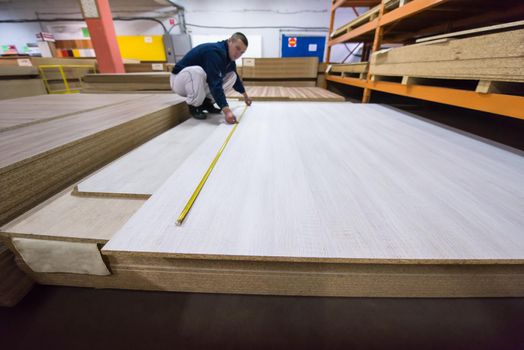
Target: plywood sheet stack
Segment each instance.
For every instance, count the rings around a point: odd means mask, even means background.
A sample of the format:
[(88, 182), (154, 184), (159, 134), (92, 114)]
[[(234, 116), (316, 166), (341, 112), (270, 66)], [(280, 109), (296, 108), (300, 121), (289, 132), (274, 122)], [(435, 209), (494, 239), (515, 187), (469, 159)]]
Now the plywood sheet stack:
[(171, 92), (169, 80), (170, 74), (169, 72), (151, 72), (149, 73), (137, 73), (115, 74), (88, 74), (83, 79), (83, 92), (91, 93), (102, 92), (115, 92), (138, 91), (160, 91)]
[(134, 73), (155, 72), (168, 71), (168, 66), (163, 62), (159, 62), (157, 63), (125, 63), (124, 65), (126, 73)]
[(0, 59), (0, 100), (7, 99), (29, 96), (41, 95), (47, 93), (44, 85), (39, 76), (38, 70), (32, 66), (19, 66), (17, 60), (11, 59)]
[[(36, 276), (45, 283), (113, 288), (229, 293), (341, 296), (442, 297), (524, 296), (524, 222), (519, 210), (524, 203), (521, 182), (524, 166), (522, 155), (380, 106), (343, 103), (258, 102), (249, 107), (186, 220), (180, 227), (174, 224), (177, 216), (232, 128), (221, 120), (193, 121), (194, 125), (184, 131), (191, 134), (203, 125), (207, 130), (191, 141), (192, 151), (175, 151), (178, 165), (171, 173), (158, 187), (145, 189), (153, 195), (131, 204), (129, 197), (86, 198), (71, 195), (69, 190), (54, 197), (44, 206), (37, 208), (2, 228), (15, 239), (22, 235), (76, 241), (108, 242), (102, 250), (110, 265), (111, 275), (104, 276), (58, 273), (40, 273)], [(159, 155), (171, 145), (164, 140), (151, 147), (143, 146), (143, 155), (129, 154), (78, 184), (77, 191), (117, 193), (145, 192), (136, 185), (143, 173), (147, 179), (157, 171), (146, 173), (155, 163), (149, 161), (144, 170), (137, 165), (142, 157), (154, 156), (162, 165), (167, 161)]]
[(206, 292), (346, 296), (524, 296), (524, 220), (522, 216), (524, 160), (522, 155), (380, 106), (331, 103), (258, 102), (248, 109), (184, 223), (177, 227), (175, 221), (232, 126), (224, 125), (216, 130), (131, 218), (101, 251), (109, 257), (114, 277), (135, 288)]
[(370, 63), (370, 73), (374, 75), (452, 79), (477, 80), (511, 82), (524, 82), (524, 67), (522, 63), (524, 59), (524, 29), (517, 29), (499, 33), (488, 34), (465, 38), (448, 38), (381, 51), (373, 54)]
[[(4, 223), (22, 213), (80, 178), (165, 130), (170, 128), (187, 118), (187, 108), (182, 98), (172, 95), (165, 95), (120, 95), (116, 96), (78, 95), (50, 96), (12, 100), (15, 104), (8, 104), (9, 100), (0, 103), (0, 119), (4, 127), (1, 131), (0, 146), (2, 150), (0, 161), (0, 182), (2, 189), (0, 201), (0, 223)], [(84, 100), (83, 110), (73, 103), (69, 111), (59, 105), (61, 100), (66, 104), (73, 96), (79, 101)], [(105, 105), (94, 107), (91, 103), (96, 100), (105, 101)]]
[[(18, 263), (25, 272), (39, 283), (99, 287), (124, 287), (121, 280), (110, 278), (113, 276), (96, 276), (90, 271), (80, 271), (81, 265), (74, 256), (68, 264), (74, 245), (88, 246), (105, 244), (160, 186), (191, 154), (214, 130), (224, 123), (223, 116), (216, 114), (211, 116), (205, 121), (190, 119), (156, 137), (101, 169), (76, 185), (74, 189), (70, 187), (1, 227), (0, 237), (18, 257)], [(45, 246), (46, 254), (35, 261), (34, 252), (21, 251), (17, 245), (17, 240)], [(232, 109), (238, 108), (233, 101)], [(98, 262), (102, 261), (98, 252)], [(42, 271), (46, 265), (47, 272)], [(95, 255), (92, 260), (97, 260)]]
[(300, 87), (315, 87), (318, 73), (318, 58), (314, 57), (300, 57), (298, 58), (243, 58), (242, 71), (242, 78), (245, 85), (262, 86), (277, 86)]

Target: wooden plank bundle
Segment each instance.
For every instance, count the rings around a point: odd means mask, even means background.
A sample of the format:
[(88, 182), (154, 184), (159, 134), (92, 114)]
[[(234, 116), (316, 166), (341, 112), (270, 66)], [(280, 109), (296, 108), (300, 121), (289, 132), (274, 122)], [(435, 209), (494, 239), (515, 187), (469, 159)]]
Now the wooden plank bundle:
[(297, 58), (243, 58), (242, 75), (242, 79), (246, 85), (273, 86), (307, 86), (312, 87), (316, 86), (316, 81), (318, 73), (318, 58), (314, 57), (299, 57)]
[(136, 73), (114, 74), (89, 74), (84, 77), (82, 82), (83, 92), (95, 92), (118, 91), (124, 92), (129, 91), (171, 91), (169, 79), (171, 73), (167, 72), (152, 72), (150, 73)]
[[(138, 98), (132, 94), (124, 104), (121, 96), (114, 97), (118, 102), (101, 108), (75, 113), (62, 117), (45, 116), (48, 120), (2, 131), (0, 141), (1, 154), (0, 163), (0, 183), (2, 190), (0, 197), (0, 223), (4, 223), (27, 210), (75, 181), (161, 132), (166, 130), (187, 118), (187, 108), (182, 98), (172, 95), (143, 95)], [(32, 103), (29, 98), (26, 102), (32, 107), (17, 116), (25, 121), (41, 111), (49, 108), (49, 104)], [(14, 114), (2, 114), (2, 102), (0, 102), (0, 121), (4, 118), (11, 120)], [(101, 95), (99, 99), (109, 99), (108, 95)], [(60, 109), (56, 115), (60, 116), (65, 112)], [(71, 96), (64, 95), (61, 99), (68, 100)]]
[(524, 59), (524, 28), (510, 31), (459, 39), (445, 39), (380, 51), (372, 55), (370, 62), (370, 73), (374, 75), (419, 77), (430, 78), (483, 80), (507, 82), (524, 82), (524, 67), (522, 63)]
[[(61, 118), (73, 115), (77, 113), (90, 111), (116, 104), (123, 103), (131, 99), (130, 95), (111, 96), (103, 99), (96, 95), (89, 95), (73, 94), (66, 97), (59, 95), (47, 95), (15, 99), (1, 102), (2, 111), (0, 119), (0, 132)], [(35, 113), (35, 106), (38, 106), (39, 110)]]

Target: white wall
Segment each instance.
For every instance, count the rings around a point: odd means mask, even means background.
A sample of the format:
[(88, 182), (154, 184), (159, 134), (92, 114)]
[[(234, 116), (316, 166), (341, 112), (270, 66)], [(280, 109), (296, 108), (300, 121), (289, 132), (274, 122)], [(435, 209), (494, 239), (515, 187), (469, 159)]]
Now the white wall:
[[(226, 0), (222, 1), (210, 0), (176, 0), (178, 4), (185, 7), (185, 17), (189, 34), (198, 35), (217, 35), (226, 38), (236, 30), (249, 35), (262, 37), (262, 57), (280, 57), (280, 40), (282, 34), (310, 33), (312, 35), (326, 35), (329, 24), (329, 11), (331, 2), (327, 0)], [(17, 0), (8, 2), (0, 2), (0, 19), (13, 19), (36, 18), (35, 12), (42, 18), (81, 18), (78, 0)], [(169, 18), (176, 18), (173, 7), (167, 5), (160, 0), (109, 0), (114, 15), (127, 17), (146, 16), (154, 17), (162, 21), (169, 28)], [(28, 42), (36, 42), (35, 33), (49, 28), (47, 24), (30, 23), (10, 24), (0, 23), (0, 45), (15, 44), (20, 48)], [(116, 35), (160, 35), (164, 32), (160, 24), (152, 21), (138, 20), (140, 21), (115, 21)], [(334, 27), (340, 26), (355, 16), (351, 9), (338, 9)], [(333, 62), (346, 57), (347, 50), (343, 45), (337, 45), (332, 51)], [(74, 25), (70, 22), (63, 22), (63, 26)], [(179, 28), (175, 28), (172, 33), (177, 33)]]

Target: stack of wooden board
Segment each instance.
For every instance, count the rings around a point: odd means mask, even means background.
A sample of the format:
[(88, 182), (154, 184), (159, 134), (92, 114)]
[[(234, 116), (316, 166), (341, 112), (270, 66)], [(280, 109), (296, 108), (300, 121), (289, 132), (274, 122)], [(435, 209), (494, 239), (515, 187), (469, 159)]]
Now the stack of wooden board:
[(151, 72), (147, 73), (137, 73), (115, 74), (88, 74), (83, 79), (83, 92), (91, 93), (104, 92), (152, 91), (162, 91), (171, 92), (169, 80), (170, 74), (169, 72)]
[(0, 146), (3, 151), (0, 158), (0, 182), (2, 189), (0, 200), (0, 223), (4, 223), (37, 204), (82, 177), (161, 132), (168, 129), (187, 118), (187, 107), (181, 98), (174, 95), (121, 95), (109, 97), (105, 95), (71, 95), (47, 96), (0, 101), (0, 136)]
[(124, 66), (126, 73), (136, 73), (153, 72), (157, 72), (168, 71), (169, 67), (168, 65), (167, 65), (163, 62), (154, 63), (148, 62), (150, 63), (125, 63)]
[(0, 100), (29, 96), (41, 95), (47, 93), (44, 85), (38, 75), (38, 70), (32, 66), (20, 66), (16, 64), (17, 60), (0, 60)]
[[(82, 181), (74, 188), (74, 194), (78, 196), (93, 197), (133, 198), (148, 199), (192, 153), (200, 144), (204, 142), (224, 120), (223, 116), (219, 114), (210, 114), (204, 122), (192, 118), (169, 130), (108, 165)], [(238, 102), (233, 102), (230, 106), (238, 116), (240, 106)]]
[(175, 221), (230, 128), (217, 129), (183, 166), (179, 168), (106, 245), (102, 251), (108, 255), (113, 273), (136, 287), (190, 291), (277, 294), (394, 296), (443, 296), (524, 295), (524, 220), (522, 216), (524, 161), (522, 154), (514, 153), (383, 107), (368, 105), (260, 102), (249, 109), (183, 225), (177, 226)]
[[(73, 197), (66, 191), (49, 202), (5, 226), (3, 236), (14, 251), (14, 239), (28, 239), (100, 243), (110, 240), (102, 250), (111, 274), (105, 276), (38, 272), (21, 263), (41, 283), (99, 287), (202, 292), (343, 296), (461, 297), (524, 295), (524, 221), (519, 209), (523, 207), (524, 158), (521, 153), (502, 148), (385, 107), (344, 103), (255, 102), (246, 112), (184, 223), (177, 227), (176, 218), (233, 126), (211, 119), (212, 127), (201, 122), (186, 130), (190, 134), (205, 126), (205, 140), (179, 144), (192, 147), (176, 156), (178, 165), (162, 185), (144, 190), (131, 183), (140, 180), (143, 171), (147, 183), (154, 173), (135, 165), (136, 161), (153, 154), (160, 164), (167, 162), (160, 154), (174, 147), (164, 140), (144, 149), (144, 154), (124, 157), (82, 183), (105, 193), (154, 192), (149, 199)], [(162, 166), (149, 162), (146, 168)]]
[(315, 87), (318, 73), (318, 57), (299, 57), (297, 58), (243, 58), (242, 73), (242, 78), (245, 85), (264, 86), (280, 86), (303, 87)]
[(483, 90), (487, 82), (524, 82), (524, 67), (522, 63), (524, 59), (524, 29), (517, 29), (499, 33), (489, 34), (466, 38), (448, 38), (381, 51), (373, 54), (370, 63), (370, 73), (376, 77), (385, 76), (395, 76), (402, 77), (405, 83), (416, 82), (412, 78), (428, 78), (474, 80), (479, 82), (477, 92), (489, 92)]
[[(103, 168), (77, 185), (73, 195), (72, 188), (66, 189), (2, 227), (2, 235), (6, 244), (19, 255), (18, 263), (27, 274), (35, 277), (38, 282), (43, 283), (74, 285), (76, 280), (92, 283), (103, 281), (105, 287), (123, 287), (118, 281), (105, 276), (96, 276), (92, 270), (85, 268), (95, 262), (101, 262), (97, 246), (105, 244), (112, 236), (162, 183), (183, 163), (190, 153), (206, 139), (215, 129), (225, 122), (220, 114), (213, 114), (205, 121), (190, 119), (171, 129)], [(91, 247), (96, 253), (87, 260), (74, 258), (80, 246), (84, 249)], [(35, 261), (35, 253), (44, 248), (46, 253), (41, 255)], [(20, 247), (20, 243), (31, 244), (32, 248)], [(233, 110), (239, 108), (232, 105)]]
[[(277, 101), (281, 100), (292, 101), (324, 101), (329, 102), (344, 101), (344, 97), (343, 97), (325, 89), (317, 87), (291, 87), (269, 86), (246, 86), (246, 91), (249, 97), (254, 100), (265, 101)], [(235, 91), (232, 91), (226, 95), (229, 98), (243, 99), (242, 95)]]

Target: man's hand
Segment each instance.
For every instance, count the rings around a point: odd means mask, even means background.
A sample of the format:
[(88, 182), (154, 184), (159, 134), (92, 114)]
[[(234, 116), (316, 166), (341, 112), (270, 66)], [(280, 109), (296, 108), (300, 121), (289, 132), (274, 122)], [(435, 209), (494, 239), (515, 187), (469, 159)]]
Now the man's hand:
[(243, 93), (244, 99), (245, 104), (248, 106), (250, 106), (252, 104), (252, 100), (251, 99), (247, 94), (248, 93)]
[(235, 116), (229, 107), (225, 106), (222, 110), (225, 116), (226, 121), (230, 124), (235, 124), (237, 121)]

